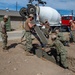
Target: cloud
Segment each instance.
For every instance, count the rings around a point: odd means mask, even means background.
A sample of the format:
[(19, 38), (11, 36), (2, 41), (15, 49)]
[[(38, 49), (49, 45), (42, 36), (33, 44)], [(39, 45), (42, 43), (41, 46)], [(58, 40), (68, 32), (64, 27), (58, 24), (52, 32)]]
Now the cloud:
[(16, 2), (17, 4), (18, 11), (21, 7), (27, 6), (26, 5), (28, 1), (26, 0), (12, 0), (14, 1), (10, 0), (0, 0), (0, 9), (4, 9), (9, 8), (11, 10), (15, 10), (16, 8)]
[[(49, 6), (58, 10), (60, 10), (68, 13), (69, 12), (69, 11), (73, 10), (74, 10), (75, 13), (75, 0), (42, 0), (47, 2), (47, 6)], [(16, 8), (16, 3), (17, 1), (18, 10), (22, 7), (26, 7), (26, 6), (28, 2), (28, 0), (0, 0), (0, 9), (3, 9), (8, 8), (12, 10), (15, 10)], [(69, 10), (68, 12), (66, 10)]]
[[(75, 10), (74, 6), (75, 8), (75, 0), (43, 0), (47, 2), (47, 5), (52, 7), (56, 9), (64, 9), (71, 10)], [(28, 2), (28, 0), (0, 0), (0, 3), (3, 3), (7, 4), (11, 6), (16, 4), (17, 1), (18, 5), (22, 6), (26, 6), (26, 5)], [(6, 6), (6, 5), (5, 4), (5, 6)]]
[(62, 9), (67, 10), (65, 9), (70, 10), (75, 10), (74, 6), (75, 8), (75, 0), (43, 0), (47, 2), (47, 6), (50, 6), (56, 9)]
[[(52, 7), (56, 9), (64, 9), (71, 10), (75, 10), (74, 6), (75, 8), (75, 0), (48, 0), (47, 5)], [(47, 0), (45, 0), (45, 1), (46, 1)]]
[(49, 1), (45, 0), (43, 1), (47, 1), (47, 6), (49, 6), (56, 9), (57, 10), (62, 14), (71, 14), (71, 10), (73, 10), (75, 16), (75, 0), (47, 0)]
[(17, 2), (22, 5), (23, 3), (23, 5), (27, 3), (29, 1), (27, 0), (0, 0), (0, 2), (2, 2), (8, 4), (15, 4)]

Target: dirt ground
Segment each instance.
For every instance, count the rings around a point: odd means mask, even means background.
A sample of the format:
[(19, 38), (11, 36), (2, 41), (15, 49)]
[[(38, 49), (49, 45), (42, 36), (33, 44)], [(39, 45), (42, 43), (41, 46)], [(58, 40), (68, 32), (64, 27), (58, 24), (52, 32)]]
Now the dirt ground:
[[(15, 40), (8, 41), (8, 43), (9, 51), (4, 52), (2, 49), (2, 42), (0, 42), (0, 75), (75, 75), (75, 73), (71, 71), (66, 69), (66, 70), (51, 62), (47, 60), (40, 58), (39, 59), (36, 55), (32, 56), (26, 56), (26, 52), (24, 51), (24, 47), (26, 47), (22, 44), (21, 44), (19, 39)], [(73, 50), (72, 49), (74, 50), (74, 46), (73, 44), (71, 49), (71, 47), (69, 47), (69, 50)], [(33, 43), (36, 43), (36, 41), (33, 41)], [(72, 51), (73, 54), (75, 52), (73, 51)], [(73, 57), (75, 57), (74, 55)]]

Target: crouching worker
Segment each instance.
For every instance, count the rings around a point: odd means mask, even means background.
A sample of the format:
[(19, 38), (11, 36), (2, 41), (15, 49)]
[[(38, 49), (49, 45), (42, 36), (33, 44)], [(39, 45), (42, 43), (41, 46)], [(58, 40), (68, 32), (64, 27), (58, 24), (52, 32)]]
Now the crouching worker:
[(55, 32), (57, 36), (57, 39), (61, 41), (62, 42), (64, 46), (69, 46), (69, 40), (67, 39), (66, 38), (63, 34), (63, 33), (58, 30), (60, 29), (56, 29)]
[(69, 69), (68, 68), (66, 61), (67, 52), (63, 44), (57, 39), (56, 35), (52, 34), (54, 35), (51, 36), (52, 44), (50, 44), (50, 47), (53, 47), (54, 46), (57, 52), (57, 63), (62, 67), (65, 69)]

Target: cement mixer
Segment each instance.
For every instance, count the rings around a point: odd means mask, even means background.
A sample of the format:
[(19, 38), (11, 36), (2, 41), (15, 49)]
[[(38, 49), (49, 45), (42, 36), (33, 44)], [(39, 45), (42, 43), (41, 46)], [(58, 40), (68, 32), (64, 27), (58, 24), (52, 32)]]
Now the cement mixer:
[[(39, 21), (41, 22), (45, 22), (46, 18), (50, 24), (50, 26), (55, 27), (60, 27), (61, 26), (60, 21), (61, 21), (61, 17), (59, 13), (54, 9), (50, 7), (44, 6), (40, 6), (37, 4), (38, 5), (33, 5), (33, 4), (29, 2), (29, 4), (27, 4), (27, 8), (23, 7), (20, 9), (20, 15), (23, 17), (27, 18), (29, 14), (33, 14), (35, 16), (35, 20), (38, 16), (37, 11), (39, 13)], [(38, 11), (36, 8), (36, 6), (38, 6)], [(45, 3), (47, 2), (43, 2), (41, 3)]]
[(41, 22), (45, 22), (45, 19), (47, 19), (50, 24), (50, 26), (61, 26), (60, 21), (61, 21), (61, 17), (59, 13), (54, 9), (50, 7), (45, 7), (47, 6), (43, 7), (40, 7), (40, 20)]

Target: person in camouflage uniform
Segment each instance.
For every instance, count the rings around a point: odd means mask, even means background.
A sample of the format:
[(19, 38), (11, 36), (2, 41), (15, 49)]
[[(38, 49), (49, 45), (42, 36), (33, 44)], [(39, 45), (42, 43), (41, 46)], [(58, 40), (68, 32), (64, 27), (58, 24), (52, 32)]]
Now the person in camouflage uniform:
[(0, 33), (1, 31), (1, 35), (3, 43), (3, 50), (7, 50), (7, 36), (8, 38), (6, 28), (6, 23), (8, 20), (8, 16), (6, 14), (3, 18), (3, 22), (2, 20), (0, 24), (1, 29)]
[(47, 39), (48, 38), (49, 40), (49, 35), (50, 29), (50, 25), (48, 21), (49, 20), (45, 20), (45, 22), (43, 23), (41, 23), (42, 28), (41, 28), (43, 32)]
[(21, 38), (21, 44), (23, 41), (24, 36), (25, 38), (26, 31), (24, 29), (22, 33), (23, 34)]
[(47, 19), (46, 19), (44, 24), (45, 26), (45, 35), (48, 39), (49, 38), (49, 34), (50, 30), (49, 32), (50, 28), (50, 25)]
[(25, 55), (32, 55), (34, 54), (30, 53), (32, 48), (32, 44), (31, 33), (30, 31), (31, 29), (34, 25), (32, 22), (32, 21), (34, 18), (33, 14), (30, 14), (25, 23), (25, 29), (26, 33), (25, 31), (26, 44), (25, 43), (26, 47), (26, 52), (27, 54)]
[(75, 42), (75, 22), (72, 20), (70, 20), (71, 28), (71, 32), (70, 30), (71, 35), (71, 39), (72, 37), (74, 44)]
[(56, 48), (57, 52), (57, 60), (60, 66), (66, 69), (68, 69), (68, 67), (66, 61), (67, 52), (63, 44), (58, 40), (56, 35), (52, 34), (54, 35), (51, 36), (52, 44), (50, 44), (50, 47), (54, 47), (53, 46)]
[(67, 40), (65, 36), (64, 36), (62, 32), (59, 31), (59, 29), (56, 29), (55, 32), (57, 36), (57, 39), (61, 41), (62, 42), (64, 46), (69, 46), (69, 40)]

